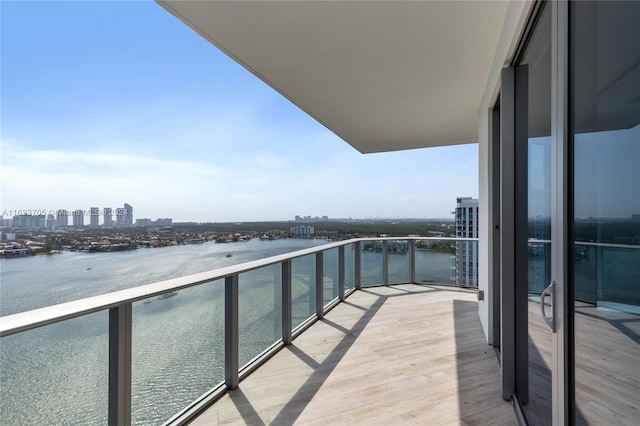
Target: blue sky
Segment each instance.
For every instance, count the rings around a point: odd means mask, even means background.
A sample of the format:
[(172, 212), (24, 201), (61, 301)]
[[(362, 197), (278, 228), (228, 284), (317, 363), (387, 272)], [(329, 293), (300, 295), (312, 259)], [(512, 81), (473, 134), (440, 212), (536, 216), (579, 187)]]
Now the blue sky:
[(213, 221), (288, 220), (297, 215), (364, 218), (375, 217), (450, 217), (457, 196), (478, 196), (478, 144), (363, 155), (286, 100), (152, 1), (123, 2), (119, 1), (17, 2), (2, 0), (1, 5), (1, 210), (30, 209), (87, 209), (91, 206), (120, 207), (126, 202), (134, 206), (134, 218), (172, 217), (176, 221)]

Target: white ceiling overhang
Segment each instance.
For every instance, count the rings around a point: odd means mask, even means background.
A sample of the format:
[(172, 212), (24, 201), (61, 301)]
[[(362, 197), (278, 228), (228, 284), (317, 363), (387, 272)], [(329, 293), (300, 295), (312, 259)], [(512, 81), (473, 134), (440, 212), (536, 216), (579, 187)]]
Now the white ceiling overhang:
[(158, 3), (213, 44), (359, 151), (366, 153), (477, 142), (479, 109), (508, 4), (504, 1), (177, 1), (158, 1)]

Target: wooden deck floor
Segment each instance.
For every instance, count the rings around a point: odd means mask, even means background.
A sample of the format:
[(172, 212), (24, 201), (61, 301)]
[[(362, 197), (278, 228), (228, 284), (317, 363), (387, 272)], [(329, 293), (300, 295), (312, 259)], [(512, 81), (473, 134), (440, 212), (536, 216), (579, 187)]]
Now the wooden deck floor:
[(494, 351), (485, 341), (478, 318), (475, 293), (451, 288), (426, 285), (402, 285), (400, 286), (367, 288), (354, 294), (306, 331), (241, 383), (238, 389), (225, 395), (190, 424), (197, 425), (238, 424), (264, 425), (271, 424), (337, 425), (342, 424), (415, 424), (428, 425), (517, 424), (511, 404), (502, 400), (499, 395), (500, 374)]

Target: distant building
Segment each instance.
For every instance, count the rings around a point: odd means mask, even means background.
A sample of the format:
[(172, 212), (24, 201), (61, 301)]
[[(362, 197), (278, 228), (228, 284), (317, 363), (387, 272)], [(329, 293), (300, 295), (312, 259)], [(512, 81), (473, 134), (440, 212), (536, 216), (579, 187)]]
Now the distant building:
[(21, 229), (30, 230), (38, 229), (44, 227), (45, 219), (45, 215), (17, 215), (13, 217), (13, 228)]
[(51, 229), (56, 229), (57, 221), (55, 217), (52, 213), (49, 213), (46, 217), (44, 224), (40, 226), (40, 228)]
[(116, 220), (116, 225), (119, 227), (127, 227), (132, 226), (133, 222), (133, 208), (130, 204), (125, 203), (123, 208), (117, 208), (115, 212)]
[(59, 228), (64, 228), (68, 227), (68, 211), (66, 210), (57, 210), (56, 215), (56, 227)]
[(105, 207), (103, 211), (103, 226), (105, 227), (109, 227), (113, 226), (113, 209), (110, 207)]
[(16, 239), (16, 234), (14, 233), (1, 232), (0, 235), (0, 240), (5, 241), (12, 241)]
[[(472, 241), (454, 243), (455, 249), (455, 260), (453, 268), (455, 276), (456, 283), (461, 286), (478, 287), (478, 242)], [(458, 197), (455, 212), (455, 236), (461, 238), (478, 238), (478, 228), (479, 200), (468, 197)]]
[(72, 223), (73, 227), (84, 227), (84, 211), (82, 210), (74, 210), (72, 214)]
[(149, 218), (143, 218), (139, 219), (136, 219), (135, 224), (135, 226), (142, 226), (146, 227), (151, 226), (152, 222), (153, 221)]
[(31, 254), (31, 250), (27, 248), (20, 248), (18, 249), (12, 249), (0, 250), (0, 257), (19, 257), (28, 256)]
[(130, 227), (133, 226), (133, 208), (130, 204), (126, 203), (124, 205), (124, 226)]
[(317, 231), (316, 233), (315, 231), (315, 236), (318, 237), (330, 239), (333, 239), (338, 237), (339, 233), (338, 231)]
[(125, 217), (125, 212), (124, 208), (116, 208), (115, 211), (115, 223), (117, 227), (124, 227), (125, 225), (125, 221), (124, 223)]
[(303, 238), (310, 237), (314, 236), (314, 226), (295, 226), (290, 228), (290, 234), (295, 237), (298, 238)]
[(317, 216), (313, 217), (309, 215), (303, 217), (299, 215), (295, 215), (295, 221), (298, 222), (309, 222), (328, 221), (329, 217), (325, 215), (326, 216), (319, 217)]
[(159, 218), (151, 224), (153, 225), (151, 226), (164, 227), (171, 227), (172, 225), (172, 219), (170, 218)]
[(90, 207), (90, 227), (95, 228), (99, 227), (99, 215), (100, 217), (99, 208), (97, 207)]

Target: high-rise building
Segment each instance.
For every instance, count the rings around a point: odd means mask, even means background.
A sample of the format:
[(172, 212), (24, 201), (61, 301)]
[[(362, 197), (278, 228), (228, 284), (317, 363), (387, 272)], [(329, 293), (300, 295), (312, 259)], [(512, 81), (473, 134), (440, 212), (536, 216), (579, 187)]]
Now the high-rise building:
[[(454, 263), (453, 270), (456, 284), (460, 286), (477, 287), (478, 283), (478, 241), (461, 241), (453, 243), (455, 250)], [(455, 212), (455, 236), (459, 238), (478, 238), (478, 230), (479, 200), (468, 197), (458, 197)]]
[(124, 227), (125, 215), (124, 211), (125, 212), (123, 208), (116, 208), (114, 212), (115, 214), (115, 225), (118, 227)]
[(56, 227), (59, 228), (64, 228), (68, 227), (68, 210), (64, 210), (60, 209), (62, 210), (57, 210), (56, 215)]
[(74, 211), (72, 215), (72, 223), (73, 227), (83, 227), (84, 225), (84, 210), (79, 209)]
[(36, 215), (26, 214), (24, 215), (17, 215), (13, 217), (12, 226), (15, 228), (30, 230), (36, 230), (34, 229), (44, 228), (46, 223), (46, 215)]
[(90, 226), (91, 228), (95, 228), (99, 227), (99, 223), (100, 211), (98, 207), (90, 207)]
[(46, 214), (46, 218), (42, 227), (42, 228), (49, 229), (56, 229), (57, 225), (57, 220), (53, 213)]
[(105, 227), (109, 227), (113, 226), (113, 209), (110, 207), (105, 207), (103, 210), (103, 226)]
[(128, 227), (133, 226), (133, 208), (130, 204), (126, 203), (124, 205), (124, 226)]

